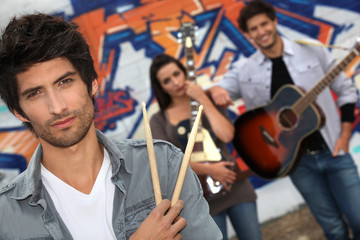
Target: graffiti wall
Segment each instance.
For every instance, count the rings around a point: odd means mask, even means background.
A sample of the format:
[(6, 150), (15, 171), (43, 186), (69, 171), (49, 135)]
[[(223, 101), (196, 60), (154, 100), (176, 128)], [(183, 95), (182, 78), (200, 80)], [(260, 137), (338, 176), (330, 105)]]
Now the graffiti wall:
[[(0, 26), (4, 27), (12, 16), (38, 11), (60, 16), (79, 25), (81, 31), (88, 41), (99, 77), (100, 91), (96, 103), (98, 109), (95, 120), (96, 127), (109, 136), (116, 138), (143, 138), (141, 101), (146, 103), (150, 114), (157, 110), (157, 105), (150, 87), (149, 68), (152, 58), (161, 53), (166, 53), (182, 60), (184, 55), (182, 45), (178, 43), (177, 35), (182, 22), (193, 22), (197, 27), (195, 46), (195, 60), (199, 83), (205, 86), (220, 80), (232, 62), (255, 52), (255, 46), (239, 31), (236, 21), (239, 12), (247, 1), (231, 0), (107, 0), (88, 1), (84, 0), (3, 0), (0, 4)], [(306, 39), (316, 39), (329, 46), (335, 57), (339, 60), (347, 54), (360, 33), (360, 2), (351, 0), (268, 0), (276, 7), (279, 24), (278, 31), (287, 38), (295, 40)], [(8, 112), (3, 103), (0, 107), (0, 151), (23, 155), (28, 161), (38, 142), (35, 137), (27, 130)], [(360, 119), (358, 115), (354, 127), (354, 134), (351, 144), (351, 151), (357, 159), (360, 159)], [(345, 70), (360, 88), (360, 68), (357, 59)], [(245, 109), (240, 99), (229, 111), (233, 119)], [(252, 181), (257, 188), (267, 183), (253, 176)]]

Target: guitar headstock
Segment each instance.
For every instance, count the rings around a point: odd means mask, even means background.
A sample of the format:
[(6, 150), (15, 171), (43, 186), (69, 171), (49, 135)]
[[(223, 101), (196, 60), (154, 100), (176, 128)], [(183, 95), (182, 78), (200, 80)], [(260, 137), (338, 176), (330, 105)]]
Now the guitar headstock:
[(192, 48), (194, 44), (195, 40), (195, 24), (191, 22), (183, 22), (181, 26), (180, 31), (178, 34), (179, 43), (180, 43), (184, 44), (186, 48)]

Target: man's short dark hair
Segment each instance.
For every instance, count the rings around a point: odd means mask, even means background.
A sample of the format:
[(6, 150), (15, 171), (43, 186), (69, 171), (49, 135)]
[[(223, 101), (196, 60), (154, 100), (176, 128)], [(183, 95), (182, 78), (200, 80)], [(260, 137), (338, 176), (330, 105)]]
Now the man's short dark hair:
[(241, 9), (240, 14), (237, 21), (238, 21), (239, 28), (244, 32), (248, 32), (247, 23), (248, 20), (256, 15), (261, 14), (266, 14), (271, 20), (275, 20), (276, 18), (276, 12), (272, 5), (271, 4), (261, 0), (256, 0), (248, 3), (245, 7)]
[[(75, 23), (67, 22), (60, 18), (40, 13), (34, 14), (26, 15), (19, 18), (14, 17), (9, 23), (3, 32), (0, 44), (0, 96), (8, 107), (11, 112), (17, 111), (22, 116), (28, 119), (26, 115), (22, 110), (19, 103), (18, 89), (16, 77), (18, 74), (26, 71), (35, 64), (61, 57), (65, 58), (70, 61), (81, 77), (87, 86), (88, 92), (91, 97), (92, 89), (92, 81), (98, 77), (94, 67), (88, 44), (84, 38), (78, 31), (78, 27)], [(28, 123), (24, 123), (29, 129), (33, 130), (32, 126)]]

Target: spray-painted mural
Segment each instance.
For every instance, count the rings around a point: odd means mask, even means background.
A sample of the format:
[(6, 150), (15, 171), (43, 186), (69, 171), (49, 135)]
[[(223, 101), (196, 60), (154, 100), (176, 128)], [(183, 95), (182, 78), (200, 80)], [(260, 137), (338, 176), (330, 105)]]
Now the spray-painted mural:
[[(238, 29), (236, 20), (241, 9), (247, 1), (225, 0), (107, 0), (97, 1), (75, 0), (49, 1), (33, 0), (31, 6), (26, 0), (6, 1), (1, 3), (3, 13), (0, 23), (3, 27), (13, 15), (33, 12), (34, 10), (43, 11), (77, 23), (89, 43), (99, 77), (100, 91), (96, 103), (98, 111), (95, 119), (96, 127), (113, 138), (143, 138), (141, 102), (146, 102), (151, 111), (157, 105), (151, 91), (148, 71), (152, 58), (158, 54), (165, 52), (179, 59), (183, 58), (182, 45), (177, 42), (177, 33), (182, 23), (188, 21), (195, 23), (197, 30), (195, 50), (195, 58), (197, 74), (202, 85), (207, 85), (217, 81), (224, 75), (232, 62), (254, 52), (255, 46)], [(340, 59), (347, 54), (360, 32), (360, 2), (349, 0), (338, 1), (334, 0), (268, 0), (276, 7), (279, 24), (278, 30), (283, 35), (293, 40), (309, 38), (316, 39), (324, 44), (333, 46), (331, 50), (336, 58)], [(23, 155), (28, 161), (37, 144), (36, 138), (27, 130), (9, 113), (4, 105), (0, 105), (0, 151)], [(351, 147), (355, 157), (360, 158), (360, 119), (358, 115), (354, 128), (354, 136)], [(360, 87), (360, 70), (358, 61), (353, 61), (345, 71)], [(235, 107), (231, 107), (230, 112), (233, 119), (245, 109), (240, 100)], [(257, 187), (264, 183), (254, 177), (253, 182)]]

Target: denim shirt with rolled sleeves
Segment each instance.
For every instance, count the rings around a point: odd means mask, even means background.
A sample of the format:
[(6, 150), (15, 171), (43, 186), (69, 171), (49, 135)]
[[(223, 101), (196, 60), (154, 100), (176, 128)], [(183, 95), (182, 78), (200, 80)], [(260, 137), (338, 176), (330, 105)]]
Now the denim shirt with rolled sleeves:
[[(39, 144), (26, 170), (16, 178), (0, 190), (0, 240), (15, 239), (73, 239), (57, 211), (41, 180), (40, 165), (42, 154), (42, 148)], [(155, 202), (150, 171), (146, 144), (144, 140), (127, 140), (116, 142), (108, 138), (97, 130), (98, 141), (102, 143), (109, 153), (112, 169), (112, 181), (115, 185), (115, 192), (113, 210), (113, 228), (117, 239), (128, 239), (135, 232), (138, 227), (155, 207)], [(222, 239), (222, 234), (209, 214), (208, 204), (203, 196), (200, 184), (196, 175), (192, 170), (188, 168), (180, 197), (185, 202), (185, 206), (180, 215), (187, 220), (187, 225), (181, 232), (183, 239)], [(154, 140), (154, 146), (162, 195), (163, 198), (171, 199), (183, 156), (180, 150), (167, 142), (159, 140)]]
[[(270, 103), (271, 97), (271, 89), (272, 61), (265, 56), (260, 50), (258, 50), (248, 58), (241, 56), (239, 60), (233, 63), (230, 70), (224, 76), (216, 85), (220, 86), (226, 89), (232, 99), (235, 100), (241, 98), (243, 99), (247, 109), (250, 109), (263, 106)], [(283, 59), (290, 75), (295, 85), (300, 87), (306, 91), (310, 90), (335, 64), (335, 60), (326, 48), (310, 45), (304, 45), (293, 42), (285, 38), (281, 38), (283, 42)], [(316, 99), (316, 103), (320, 106), (325, 115), (326, 120), (324, 126), (319, 129), (330, 150), (333, 151), (336, 142), (340, 135), (341, 129), (341, 123), (337, 105), (340, 107), (348, 103), (355, 103), (357, 100), (356, 88), (351, 80), (346, 76), (344, 72), (341, 72), (331, 85), (323, 90)], [(330, 88), (338, 96), (335, 104)]]

